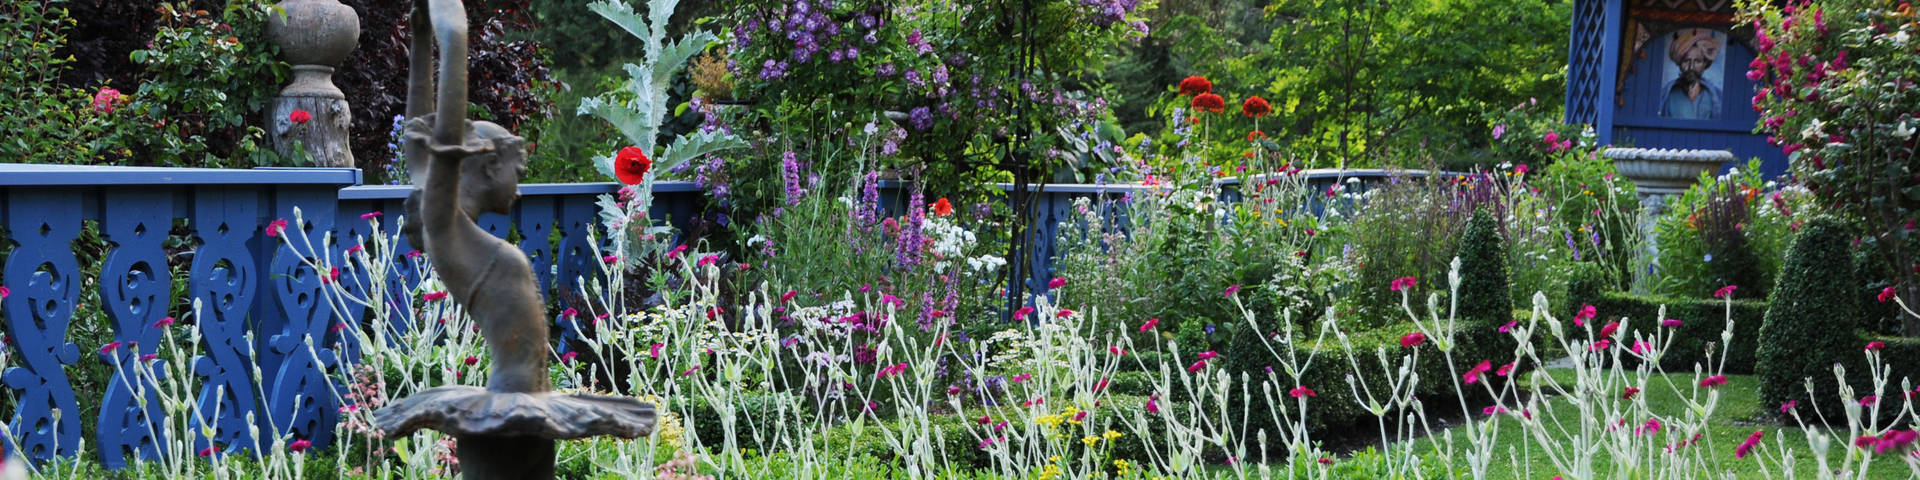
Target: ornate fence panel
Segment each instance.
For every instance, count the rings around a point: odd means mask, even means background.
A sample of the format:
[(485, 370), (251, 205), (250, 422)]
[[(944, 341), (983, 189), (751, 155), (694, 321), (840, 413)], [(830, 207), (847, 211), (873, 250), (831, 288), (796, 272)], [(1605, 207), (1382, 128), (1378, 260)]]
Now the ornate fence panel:
[[(0, 322), (14, 351), (1, 378), (17, 400), (7, 426), (17, 447), (29, 458), (43, 461), (80, 451), (83, 421), (94, 425), (88, 446), (109, 469), (131, 461), (194, 453), (205, 448), (224, 455), (271, 443), (271, 437), (303, 438), (324, 449), (340, 416), (335, 371), (357, 359), (357, 347), (341, 343), (340, 328), (406, 328), (405, 325), (358, 325), (366, 309), (355, 302), (340, 301), (326, 284), (336, 282), (350, 294), (365, 294), (371, 280), (349, 255), (365, 248), (375, 230), (397, 236), (392, 253), (404, 266), (424, 263), (397, 228), (408, 187), (360, 186), (360, 172), (352, 169), (257, 169), (246, 170), (0, 164), (0, 284), (10, 288), (0, 301)], [(578, 278), (598, 270), (591, 242), (598, 224), (597, 196), (617, 191), (615, 183), (522, 185), (523, 200), (510, 215), (490, 215), (478, 221), (497, 236), (516, 235), (539, 271), (543, 293), (576, 287)], [(154, 358), (174, 327), (173, 315), (197, 323), (203, 336), (190, 371), (200, 378), (199, 409), (219, 413), (190, 431), (211, 431), (206, 438), (193, 438), (195, 452), (167, 452), (154, 378), (135, 371), (145, 361), (164, 372), (164, 360)], [(699, 189), (682, 181), (656, 185), (655, 218), (682, 226), (698, 211)], [(395, 268), (383, 303), (396, 314), (387, 318), (409, 318), (417, 269)], [(76, 395), (74, 376), (84, 368), (111, 372), (102, 382), (105, 391)], [(103, 338), (74, 338), (75, 321), (99, 318)], [(325, 257), (339, 272), (315, 272), (307, 261)], [(84, 418), (82, 404), (99, 406), (96, 418)], [(284, 242), (280, 236), (305, 234), (311, 242)], [(187, 311), (196, 300), (202, 306), (196, 317)]]

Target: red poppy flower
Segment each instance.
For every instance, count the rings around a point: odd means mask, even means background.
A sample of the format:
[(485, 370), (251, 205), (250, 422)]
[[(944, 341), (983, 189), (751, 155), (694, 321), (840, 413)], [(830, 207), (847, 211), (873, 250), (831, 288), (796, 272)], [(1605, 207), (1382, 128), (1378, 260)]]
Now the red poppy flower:
[(1262, 131), (1258, 130), (1254, 130), (1247, 133), (1247, 142), (1253, 142), (1259, 139), (1267, 138), (1267, 135)]
[(1185, 96), (1193, 96), (1208, 93), (1210, 93), (1213, 86), (1211, 82), (1205, 77), (1196, 75), (1197, 76), (1190, 76), (1180, 82), (1179, 87), (1179, 94)]
[(1202, 111), (1214, 113), (1223, 113), (1225, 108), (1225, 100), (1218, 95), (1210, 93), (1202, 93), (1196, 96), (1190, 105), (1195, 111)]
[(1259, 118), (1268, 115), (1273, 111), (1268, 101), (1258, 96), (1252, 96), (1243, 102), (1243, 113), (1248, 116)]
[(616, 175), (621, 183), (629, 185), (635, 185), (644, 181), (645, 174), (651, 169), (652, 162), (641, 149), (633, 146), (622, 148), (616, 155), (614, 163)]
[(935, 216), (945, 216), (953, 214), (953, 206), (947, 198), (942, 197), (935, 202), (933, 206)]

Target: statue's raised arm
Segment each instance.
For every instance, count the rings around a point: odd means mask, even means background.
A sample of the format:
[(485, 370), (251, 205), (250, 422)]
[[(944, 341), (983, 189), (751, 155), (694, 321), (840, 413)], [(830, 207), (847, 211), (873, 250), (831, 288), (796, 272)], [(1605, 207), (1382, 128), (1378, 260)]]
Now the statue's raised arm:
[[(405, 154), (417, 187), (407, 203), (406, 236), (424, 252), (454, 300), (464, 306), (479, 327), (489, 351), (490, 370), (487, 386), (440, 386), (398, 400), (374, 413), (375, 424), (390, 437), (406, 436), (423, 427), (456, 436), (464, 479), (553, 478), (554, 440), (603, 435), (631, 438), (650, 434), (655, 418), (652, 405), (630, 398), (583, 394), (554, 394), (547, 370), (551, 355), (545, 310), (530, 263), (520, 249), (477, 226), (473, 220), (486, 213), (507, 213), (518, 198), (517, 183), (525, 168), (525, 141), (493, 123), (466, 121), (467, 29), (465, 9), (459, 0), (416, 0), (413, 16), (414, 34), (432, 31), (437, 43), (418, 37), (413, 41)], [(439, 47), (439, 87), (425, 71), (432, 62), (434, 46)]]

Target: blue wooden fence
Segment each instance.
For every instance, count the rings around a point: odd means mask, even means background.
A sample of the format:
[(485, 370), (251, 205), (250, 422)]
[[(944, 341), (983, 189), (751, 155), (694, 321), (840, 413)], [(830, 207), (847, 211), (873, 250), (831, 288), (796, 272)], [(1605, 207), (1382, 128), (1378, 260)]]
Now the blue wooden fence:
[[(0, 305), (8, 340), (19, 352), (0, 379), (16, 393), (16, 409), (8, 424), (23, 454), (38, 461), (74, 454), (80, 444), (80, 402), (98, 402), (97, 436), (88, 440), (108, 467), (125, 466), (125, 455), (148, 460), (162, 455), (159, 402), (151, 395), (142, 403), (123, 380), (138, 378), (131, 370), (141, 355), (157, 353), (166, 325), (157, 325), (179, 303), (165, 245), (177, 222), (182, 222), (196, 245), (188, 263), (185, 296), (202, 304), (203, 355), (192, 359), (192, 371), (204, 380), (198, 398), (204, 412), (219, 411), (210, 438), (196, 438), (194, 447), (234, 452), (253, 444), (246, 419), (251, 414), (261, 432), (288, 432), (321, 448), (330, 444), (339, 409), (326, 372), (348, 359), (326, 347), (340, 340), (332, 325), (361, 318), (356, 310), (336, 319), (318, 274), (302, 261), (324, 255), (339, 265), (358, 238), (371, 233), (375, 211), (397, 218), (408, 187), (361, 185), (358, 169), (275, 169), (231, 170), (0, 164), (0, 240), (0, 256), (5, 256), (3, 284), (11, 290)], [(598, 220), (596, 196), (617, 191), (616, 184), (522, 185), (523, 199), (510, 215), (487, 215), (478, 222), (499, 236), (517, 231), (540, 276), (541, 288), (567, 288), (599, 262), (587, 241)], [(84, 273), (72, 244), (91, 220), (109, 247), (98, 268), (99, 305), (80, 305)], [(82, 351), (126, 370), (111, 380), (102, 398), (76, 398), (66, 368), (82, 361)], [(656, 186), (655, 218), (683, 222), (695, 212), (699, 193), (691, 183), (664, 182)], [(67, 333), (78, 309), (99, 307), (110, 321), (115, 349), (72, 344)], [(316, 245), (293, 247), (265, 233), (273, 220), (293, 221), (296, 206), (302, 212), (300, 224), (286, 226), (287, 231), (304, 230)], [(394, 254), (417, 263), (402, 237)], [(340, 283), (350, 288), (366, 283), (348, 278)], [(418, 278), (396, 278), (405, 285), (417, 284)], [(557, 229), (559, 242), (547, 241)]]
[[(168, 326), (159, 324), (187, 300), (201, 302), (202, 355), (192, 359), (191, 371), (204, 381), (197, 398), (203, 412), (219, 411), (208, 438), (194, 438), (193, 448), (233, 453), (253, 445), (249, 427), (308, 440), (321, 449), (331, 444), (339, 407), (328, 373), (355, 358), (351, 347), (334, 352), (341, 339), (334, 327), (366, 317), (354, 301), (337, 318), (320, 275), (306, 264), (324, 255), (331, 264), (345, 264), (348, 251), (378, 226), (399, 238), (391, 254), (404, 265), (420, 261), (401, 233), (391, 231), (409, 189), (404, 186), (362, 186), (359, 170), (300, 168), (236, 170), (0, 164), (0, 284), (12, 289), (0, 305), (8, 340), (19, 352), (0, 380), (16, 393), (16, 409), (8, 424), (23, 455), (36, 460), (73, 456), (81, 442), (81, 421), (96, 421), (97, 435), (88, 441), (108, 468), (125, 467), (128, 457), (151, 459), (175, 453), (163, 451), (160, 402), (150, 393), (143, 403), (133, 392), (157, 390), (126, 385), (140, 356), (157, 353)], [(618, 191), (615, 183), (522, 185), (522, 199), (509, 215), (486, 215), (476, 221), (503, 239), (516, 233), (535, 268), (542, 292), (578, 291), (577, 279), (596, 271), (599, 261), (588, 239), (598, 224), (597, 196)], [(1072, 204), (1085, 196), (1111, 200), (1148, 191), (1139, 185), (1038, 185), (1031, 257), (1026, 281), (1032, 292), (1045, 294), (1061, 222), (1077, 219)], [(704, 200), (691, 182), (656, 183), (653, 217), (684, 228)], [(122, 365), (100, 398), (77, 398), (66, 368), (80, 363), (84, 351), (106, 365)], [(77, 310), (98, 307), (110, 321), (114, 350), (72, 343), (68, 332)], [(73, 244), (90, 222), (109, 247), (89, 280)], [(192, 239), (186, 249), (186, 292), (174, 292), (174, 270), (168, 263), (168, 242), (177, 225)], [(1360, 188), (1387, 178), (1382, 171), (1307, 172), (1315, 190), (1349, 178), (1364, 178)], [(412, 269), (393, 272), (389, 309), (411, 304)], [(304, 231), (315, 245), (290, 246), (266, 232), (276, 220), (294, 221), (297, 206), (300, 222), (286, 225), (286, 232)], [(882, 211), (895, 216), (904, 208), (904, 191), (894, 182), (883, 186)], [(366, 285), (364, 269), (344, 269), (340, 284), (351, 290)], [(100, 305), (81, 305), (83, 285), (98, 285)], [(1103, 215), (1125, 216), (1124, 203), (1098, 202)], [(99, 402), (97, 419), (79, 418), (81, 402)], [(1224, 182), (1223, 200), (1238, 200), (1235, 180)], [(411, 318), (405, 311), (388, 318)]]

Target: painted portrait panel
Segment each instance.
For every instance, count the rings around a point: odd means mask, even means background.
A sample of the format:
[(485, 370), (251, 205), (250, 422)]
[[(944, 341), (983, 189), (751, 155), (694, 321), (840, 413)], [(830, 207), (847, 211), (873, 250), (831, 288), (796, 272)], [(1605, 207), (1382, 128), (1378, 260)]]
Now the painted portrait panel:
[(1682, 28), (1661, 36), (1649, 54), (1664, 54), (1661, 71), (1663, 88), (1660, 95), (1659, 116), (1676, 119), (1701, 120), (1718, 120), (1725, 114), (1723, 92), (1725, 84), (1726, 56), (1728, 37), (1724, 31), (1706, 28)]

